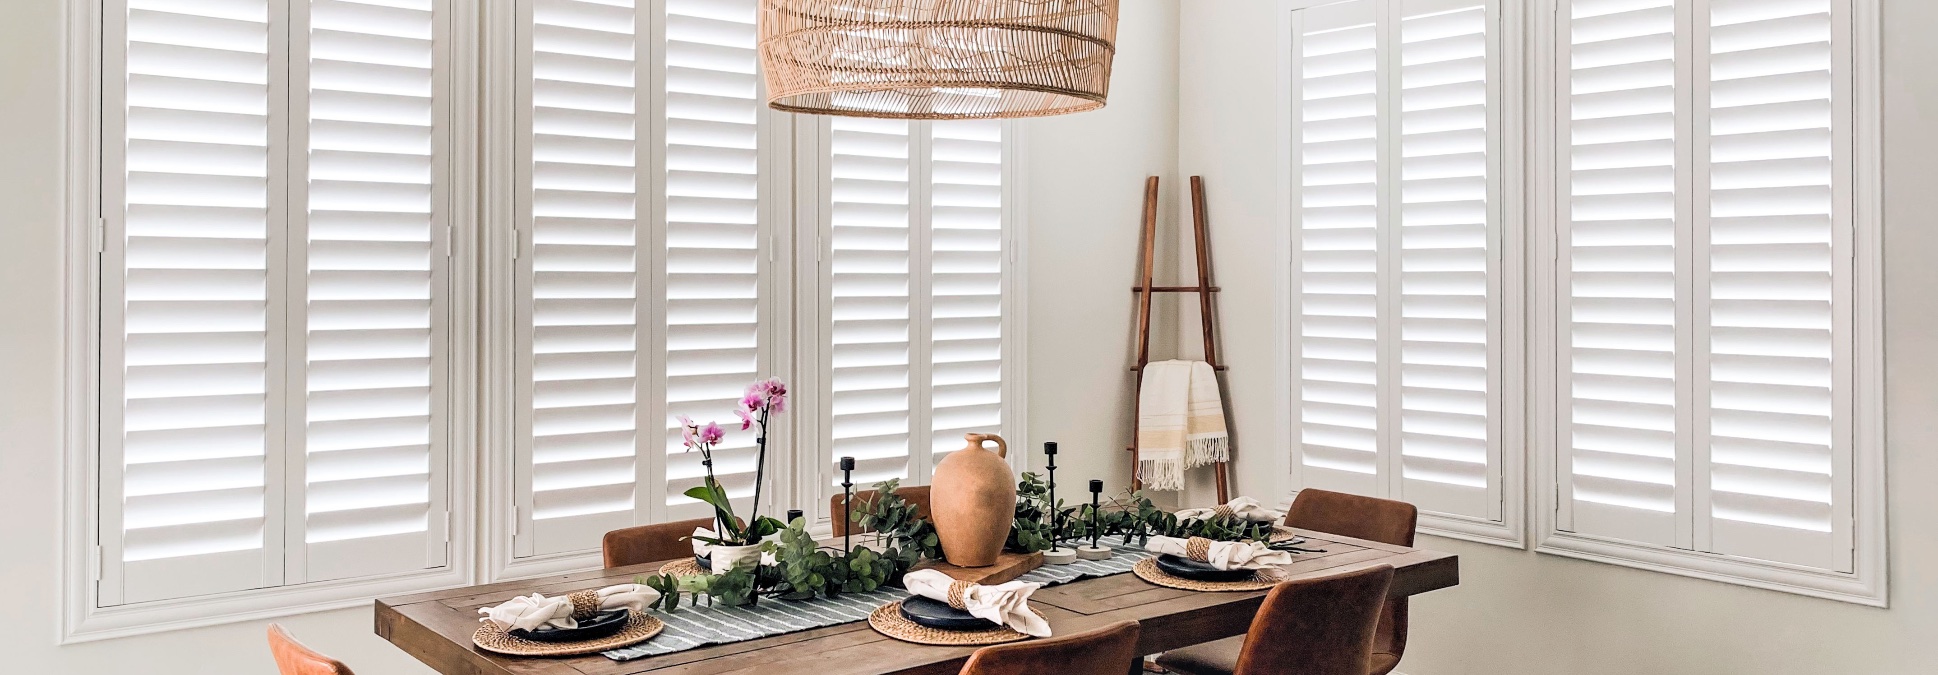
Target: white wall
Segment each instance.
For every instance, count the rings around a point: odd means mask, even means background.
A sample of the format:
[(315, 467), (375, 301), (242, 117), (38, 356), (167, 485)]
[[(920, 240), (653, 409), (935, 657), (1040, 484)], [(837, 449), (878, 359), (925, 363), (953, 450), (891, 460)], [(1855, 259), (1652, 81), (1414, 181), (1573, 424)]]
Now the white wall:
[[(0, 384), (0, 540), (9, 544), (0, 558), (0, 649), (7, 673), (190, 675), (206, 673), (265, 674), (274, 672), (263, 641), (264, 621), (57, 647), (60, 453), (59, 422), (61, 189), (57, 173), (61, 152), (61, 0), (6, 0), (0, 3)], [(1031, 438), (1062, 442), (1066, 485), (1105, 476), (1116, 490), (1129, 468), (1121, 449), (1128, 437), (1128, 340), (1141, 179), (1176, 167), (1176, 0), (1126, 1), (1114, 96), (1107, 110), (1031, 123), (1029, 217), (1035, 227), (1030, 245), (1029, 341), (1033, 360), (1047, 376), (1031, 378)], [(281, 619), (302, 640), (347, 662), (362, 675), (431, 672), (373, 635), (370, 610), (359, 608)]]
[[(1929, 64), (1938, 59), (1938, 45), (1927, 33), (1938, 21), (1938, 3), (1922, 0), (1885, 0), (1886, 289), (1891, 558), (1891, 609), (1883, 610), (1432, 537), (1422, 538), (1421, 545), (1460, 554), (1463, 584), (1415, 600), (1410, 644), (1402, 669), (1411, 675), (1594, 674), (1908, 675), (1938, 673), (1938, 563), (1938, 456), (1930, 443), (1938, 429), (1938, 348), (1938, 230), (1931, 217), (1938, 206), (1938, 81)], [(1274, 156), (1275, 1), (1183, 0), (1180, 15), (1180, 175), (1204, 174), (1209, 185), (1217, 281), (1224, 287), (1224, 316), (1240, 480), (1246, 494), (1268, 494), (1282, 452), (1274, 427), (1289, 409), (1288, 392), (1275, 391), (1272, 375), (1274, 270), (1271, 250), (1276, 172)], [(1186, 311), (1180, 324), (1188, 330), (1195, 318)]]
[[(1027, 123), (1029, 138), (1029, 406), (1030, 468), (1041, 471), (1040, 443), (1059, 442), (1059, 483), (1069, 488), (1072, 503), (1091, 478), (1106, 480), (1106, 497), (1129, 486), (1132, 376), (1128, 369), (1134, 358), (1135, 297), (1129, 290), (1138, 282), (1143, 192), (1146, 176), (1160, 175), (1161, 203), (1173, 205), (1181, 192), (1173, 173), (1177, 163), (1177, 0), (1129, 0), (1123, 3), (1111, 93), (1105, 109), (1081, 114), (1036, 119)], [(1172, 357), (1172, 298), (1154, 308), (1153, 359)], [(1167, 248), (1175, 212), (1161, 207), (1157, 279), (1161, 285), (1174, 274), (1176, 256)]]

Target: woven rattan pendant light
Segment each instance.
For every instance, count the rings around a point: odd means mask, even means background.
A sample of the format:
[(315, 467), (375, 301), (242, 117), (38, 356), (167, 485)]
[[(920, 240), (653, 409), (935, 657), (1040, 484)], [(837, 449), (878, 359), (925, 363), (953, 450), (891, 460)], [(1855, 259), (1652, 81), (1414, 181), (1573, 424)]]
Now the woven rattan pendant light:
[(1118, 14), (1118, 0), (760, 0), (759, 46), (771, 107), (784, 111), (847, 116), (919, 119), (1013, 118), (1065, 114), (1103, 107), (1107, 96)]

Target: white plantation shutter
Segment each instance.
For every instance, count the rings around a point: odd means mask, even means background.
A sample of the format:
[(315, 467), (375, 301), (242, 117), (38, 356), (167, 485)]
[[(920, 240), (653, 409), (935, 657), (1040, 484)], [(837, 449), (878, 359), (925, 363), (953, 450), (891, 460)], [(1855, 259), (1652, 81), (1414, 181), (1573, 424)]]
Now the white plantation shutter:
[(1561, 125), (1572, 158), (1561, 184), (1574, 195), (1562, 237), (1562, 385), (1575, 392), (1559, 426), (1563, 445), (1561, 530), (1844, 572), (1851, 571), (1851, 163), (1849, 9), (1846, 0), (1583, 2), (1566, 7), (1572, 104)]
[[(680, 494), (703, 481), (700, 454), (685, 452), (675, 416), (685, 414), (698, 421), (735, 419), (731, 413), (748, 383), (769, 373), (768, 296), (763, 287), (769, 262), (765, 243), (763, 174), (771, 148), (761, 141), (768, 117), (756, 73), (755, 0), (665, 0), (664, 44), (663, 159), (665, 244), (664, 295), (666, 414), (665, 506), (667, 519), (711, 516), (712, 508)], [(752, 502), (755, 473), (755, 435), (733, 429), (714, 455), (714, 472), (743, 513)]]
[(828, 354), (822, 360), (829, 381), (825, 417), (833, 457), (856, 457), (855, 483), (867, 486), (889, 478), (912, 479), (911, 430), (916, 423), (912, 374), (914, 257), (912, 149), (911, 122), (834, 116), (830, 120), (828, 273), (830, 277)]
[(1483, 522), (1501, 521), (1499, 274), (1499, 151), (1498, 17), (1493, 4), (1476, 0), (1408, 0), (1391, 5), (1359, 0), (1310, 7), (1294, 13), (1293, 104), (1299, 315), (1301, 473), (1306, 486), (1413, 501), (1424, 511)]
[(1003, 158), (1004, 126), (995, 120), (937, 122), (930, 125), (928, 215), (930, 319), (929, 326), (931, 467), (948, 453), (965, 447), (964, 433), (1001, 431), (1004, 425), (1004, 330), (1005, 256)]
[[(1008, 422), (1004, 394), (1011, 367), (1004, 354), (1004, 309), (1010, 284), (1007, 271), (1005, 200), (1006, 127), (995, 121), (916, 122), (835, 117), (824, 126), (822, 291), (821, 356), (823, 462), (849, 455), (858, 459), (854, 482), (864, 486), (893, 477), (910, 484), (926, 484), (938, 460), (963, 446), (965, 432), (1005, 433)], [(826, 485), (837, 491), (841, 474), (831, 469)]]
[(1380, 494), (1380, 325), (1379, 200), (1382, 166), (1380, 38), (1377, 23), (1379, 5), (1369, 0), (1358, 0), (1302, 10), (1294, 17), (1293, 118), (1298, 221), (1296, 285), (1299, 295), (1301, 457), (1305, 485), (1364, 494)]
[(1558, 428), (1572, 480), (1564, 486), (1563, 527), (1663, 545), (1677, 543), (1677, 512), (1688, 508), (1678, 497), (1678, 314), (1677, 277), (1685, 271), (1678, 257), (1676, 11), (1673, 0), (1575, 2), (1569, 9), (1568, 113), (1558, 124), (1569, 148), (1561, 168), (1566, 226), (1557, 283), (1569, 297), (1563, 315), (1560, 392), (1564, 419)]
[(1499, 238), (1499, 153), (1491, 151), (1501, 130), (1497, 78), (1489, 55), (1495, 52), (1490, 5), (1472, 0), (1402, 0), (1399, 27), (1399, 180), (1398, 226), (1391, 229), (1397, 255), (1399, 442), (1402, 482), (1396, 494), (1426, 510), (1492, 520), (1500, 520), (1499, 439), (1500, 356), (1498, 243)]
[(430, 3), (134, 0), (110, 3), (105, 65), (102, 413), (102, 604), (113, 605), (436, 567), (445, 564), (443, 421), (444, 300), (449, 290), (443, 267), (445, 146), (441, 17)]
[(518, 554), (527, 555), (587, 549), (606, 531), (634, 524), (642, 411), (646, 398), (641, 371), (643, 258), (640, 193), (642, 124), (638, 33), (645, 22), (625, 3), (548, 0), (521, 4), (521, 46), (529, 50), (531, 70), (520, 93), (529, 115), (519, 116), (521, 164), (528, 167), (525, 199), (515, 199), (528, 244), (517, 270), (529, 303), (520, 322), (518, 435), (520, 527)]
[(283, 94), (281, 16), (267, 1), (219, 5), (180, 0), (139, 2), (123, 7), (125, 23), (109, 21), (105, 123), (104, 211), (110, 227), (104, 253), (102, 529), (106, 562), (100, 597), (106, 605), (271, 586), (281, 583), (282, 455), (282, 240), (283, 108), (272, 100)]
[(299, 373), (307, 393), (306, 407), (292, 410), (291, 419), (305, 419), (304, 475), (305, 517), (307, 581), (319, 581), (442, 565), (446, 555), (444, 499), (445, 350), (432, 348), (447, 343), (447, 230), (442, 162), (447, 161), (447, 99), (438, 68), (449, 67), (435, 47), (442, 28), (432, 0), (310, 0), (308, 20), (308, 92), (292, 92), (308, 103), (308, 189), (292, 202), (292, 211), (306, 199), (308, 275), (292, 281), (292, 288), (307, 287), (307, 311), (290, 317), (306, 324), (307, 367), (290, 375), (293, 388)]
[[(770, 118), (757, 92), (753, 1), (535, 0), (520, 3), (519, 45), (530, 57), (529, 70), (521, 74), (518, 162), (525, 172), (515, 200), (526, 246), (518, 267), (521, 289), (517, 434), (519, 557), (596, 549), (603, 532), (643, 522), (706, 516), (711, 509), (679, 493), (702, 482), (700, 455), (684, 451), (676, 416), (732, 423), (734, 406), (747, 383), (770, 374), (771, 293), (767, 242), (775, 170)], [(753, 435), (733, 425), (713, 468), (744, 509), (753, 494)]]

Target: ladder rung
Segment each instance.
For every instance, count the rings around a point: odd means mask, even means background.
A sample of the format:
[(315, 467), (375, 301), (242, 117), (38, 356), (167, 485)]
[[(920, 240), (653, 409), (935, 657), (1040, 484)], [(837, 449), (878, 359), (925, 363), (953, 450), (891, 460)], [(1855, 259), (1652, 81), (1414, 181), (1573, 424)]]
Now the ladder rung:
[[(1227, 371), (1227, 366), (1223, 365), (1216, 365), (1212, 367), (1216, 371)], [(1131, 372), (1136, 372), (1140, 371), (1140, 367), (1134, 366), (1127, 370)]]
[[(1194, 286), (1154, 286), (1150, 288), (1150, 292), (1201, 292), (1200, 287)], [(1220, 292), (1222, 288), (1215, 286), (1208, 288), (1208, 292)], [(1142, 292), (1144, 287), (1132, 287), (1131, 292)]]

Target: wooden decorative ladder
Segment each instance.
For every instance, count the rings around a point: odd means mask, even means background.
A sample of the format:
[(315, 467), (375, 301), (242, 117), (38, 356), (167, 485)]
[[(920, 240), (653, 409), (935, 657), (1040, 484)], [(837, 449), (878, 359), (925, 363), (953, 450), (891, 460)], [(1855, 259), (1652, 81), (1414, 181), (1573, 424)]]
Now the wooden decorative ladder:
[[(1138, 342), (1135, 365), (1131, 369), (1135, 374), (1131, 443), (1128, 449), (1132, 457), (1131, 484), (1134, 490), (1143, 488), (1138, 473), (1140, 456), (1137, 436), (1138, 404), (1144, 372), (1150, 361), (1149, 354), (1152, 298), (1154, 293), (1196, 293), (1199, 299), (1204, 358), (1215, 372), (1224, 372), (1226, 367), (1217, 361), (1212, 295), (1221, 289), (1210, 284), (1210, 258), (1208, 250), (1207, 219), (1202, 176), (1192, 176), (1190, 180), (1197, 275), (1196, 286), (1153, 286), (1153, 272), (1156, 244), (1159, 176), (1147, 177), (1143, 215), (1142, 267), (1139, 286), (1132, 288), (1138, 295)], [(1220, 460), (1215, 466), (1218, 504), (1229, 502), (1228, 463)]]

